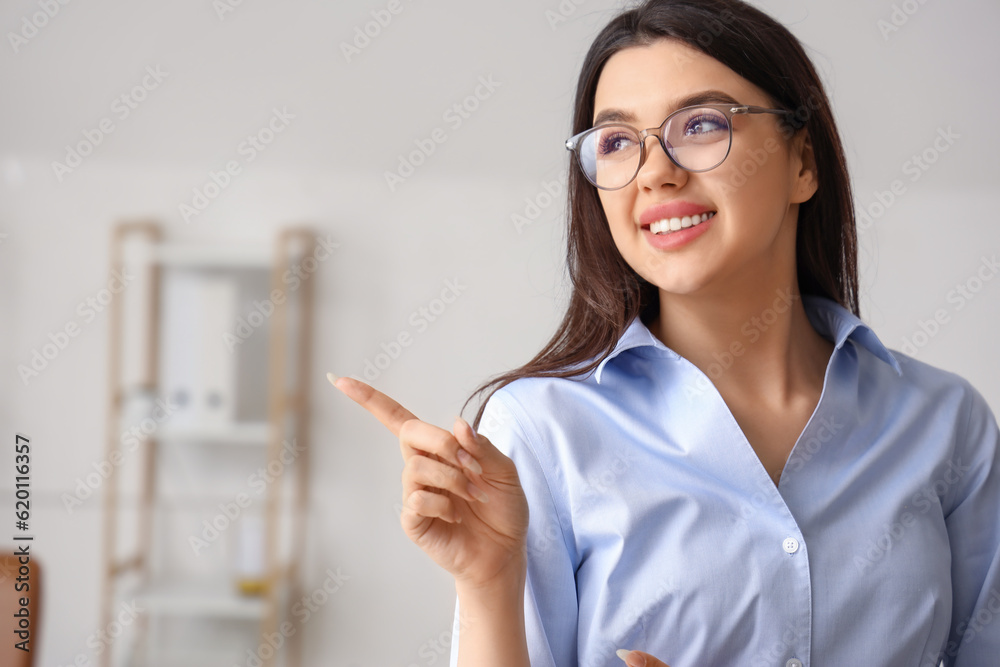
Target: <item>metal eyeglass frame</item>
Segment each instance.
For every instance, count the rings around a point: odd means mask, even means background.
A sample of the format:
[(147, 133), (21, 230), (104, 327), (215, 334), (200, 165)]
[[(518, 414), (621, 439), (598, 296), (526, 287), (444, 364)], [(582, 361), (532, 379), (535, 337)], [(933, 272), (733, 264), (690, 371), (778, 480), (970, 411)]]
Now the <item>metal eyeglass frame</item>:
[[(772, 109), (749, 105), (713, 104), (700, 104), (681, 108), (671, 113), (658, 127), (637, 131), (640, 138), (640, 158), (634, 174), (625, 184), (612, 188), (599, 186), (591, 180), (581, 160), (579, 147), (584, 137), (593, 132), (609, 126), (624, 126), (632, 128), (626, 124), (618, 122), (606, 123), (590, 128), (573, 136), (565, 142), (565, 147), (576, 155), (576, 162), (587, 180), (597, 188), (605, 190), (616, 190), (626, 187), (635, 179), (646, 160), (646, 139), (650, 136), (655, 136), (669, 159), (678, 167), (687, 171), (699, 173), (711, 170), (721, 165), (728, 156), (731, 150), (733, 133), (732, 116), (738, 114), (754, 114), (771, 113), (786, 117), (790, 121), (794, 118), (794, 112), (782, 109)], [(689, 110), (707, 108), (718, 110), (726, 116), (729, 133), (729, 142), (724, 156), (718, 163), (705, 169), (690, 169), (678, 163), (667, 148), (663, 134), (666, 124), (676, 115)]]

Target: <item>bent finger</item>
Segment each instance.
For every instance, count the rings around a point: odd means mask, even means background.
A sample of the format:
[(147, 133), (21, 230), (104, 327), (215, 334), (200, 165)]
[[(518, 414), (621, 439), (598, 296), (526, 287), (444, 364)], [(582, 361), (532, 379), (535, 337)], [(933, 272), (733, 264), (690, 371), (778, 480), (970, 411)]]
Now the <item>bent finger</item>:
[(494, 472), (512, 464), (511, 460), (501, 451), (484, 435), (477, 433), (467, 421), (457, 415), (454, 427), (454, 433), (460, 447), (459, 454), (464, 451), (471, 455), (471, 462), (463, 456), (459, 458), (459, 463), (468, 470), (482, 475), (484, 469), (488, 469)]
[(452, 499), (442, 494), (427, 490), (418, 490), (409, 495), (404, 504), (404, 510), (401, 519), (404, 529), (410, 529), (420, 524), (423, 520), (437, 518), (450, 523), (461, 523), (461, 514)]
[(461, 448), (459, 442), (451, 432), (418, 419), (406, 420), (400, 427), (399, 434), (401, 452), (405, 461), (417, 453), (448, 463), (458, 468), (464, 467), (458, 455)]
[(470, 502), (480, 501), (488, 503), (488, 498), (485, 493), (468, 479), (462, 470), (425, 456), (413, 456), (406, 462), (402, 475), (404, 497), (408, 497), (414, 492), (420, 489), (429, 487), (450, 492)]

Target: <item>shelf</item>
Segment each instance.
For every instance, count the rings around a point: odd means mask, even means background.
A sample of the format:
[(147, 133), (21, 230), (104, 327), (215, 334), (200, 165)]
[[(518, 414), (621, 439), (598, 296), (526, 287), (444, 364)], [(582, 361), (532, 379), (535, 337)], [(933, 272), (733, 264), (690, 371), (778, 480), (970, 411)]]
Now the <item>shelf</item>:
[(167, 616), (193, 616), (256, 620), (262, 619), (267, 611), (266, 597), (260, 596), (248, 596), (238, 593), (235, 582), (223, 578), (211, 579), (165, 579), (135, 588), (134, 593), (136, 605), (150, 614), (157, 614)]
[(198, 441), (222, 444), (245, 445), (266, 445), (269, 441), (271, 430), (271, 424), (265, 420), (260, 422), (234, 422), (230, 424), (179, 426), (164, 425), (159, 428), (152, 437), (163, 443), (174, 442), (193, 442)]
[[(227, 243), (165, 242), (161, 226), (155, 219), (117, 224), (112, 237), (111, 269), (134, 271), (140, 287), (129, 289), (129, 299), (113, 299), (109, 306), (110, 357), (107, 456), (99, 471), (113, 464), (129, 472), (107, 476), (104, 530), (105, 552), (100, 627), (112, 627), (117, 601), (129, 601), (151, 620), (137, 625), (132, 644), (152, 665), (189, 667), (240, 663), (290, 616), (290, 595), (301, 587), (299, 560), (305, 550), (304, 516), (308, 506), (307, 465), (295, 465), (292, 474), (284, 474), (292, 444), (295, 459), (308, 445), (308, 385), (297, 369), (309, 368), (314, 278), (289, 293), (283, 309), (259, 305), (285, 288), (282, 275), (315, 252), (316, 232), (305, 227), (281, 229), (273, 244), (238, 237)], [(226, 537), (226, 546), (208, 561), (194, 561), (181, 542), (194, 526), (236, 502), (240, 508), (240, 529)], [(269, 595), (245, 595), (238, 586), (239, 572), (268, 572)], [(260, 659), (264, 667), (299, 667), (298, 637), (292, 637), (273, 659)], [(137, 655), (122, 642), (99, 658), (98, 667), (134, 666)], [(271, 448), (280, 442), (282, 470), (274, 473)], [(113, 555), (135, 553), (123, 566)], [(240, 341), (237, 349), (226, 334), (235, 330)], [(262, 487), (253, 479), (267, 470)], [(251, 498), (247, 505), (237, 491)], [(124, 455), (136, 451), (127, 464)]]
[(151, 259), (163, 266), (176, 267), (229, 268), (249, 268), (270, 269), (273, 264), (273, 252), (268, 246), (250, 246), (228, 245), (210, 246), (173, 243), (161, 243), (153, 248)]

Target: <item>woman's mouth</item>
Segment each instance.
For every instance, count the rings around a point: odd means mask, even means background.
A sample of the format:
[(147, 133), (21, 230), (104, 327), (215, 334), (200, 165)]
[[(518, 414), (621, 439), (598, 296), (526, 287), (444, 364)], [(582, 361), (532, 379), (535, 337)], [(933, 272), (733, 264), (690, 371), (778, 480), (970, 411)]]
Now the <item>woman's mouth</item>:
[(657, 235), (669, 234), (669, 233), (690, 227), (696, 226), (710, 219), (716, 215), (716, 212), (712, 211), (698, 215), (668, 218), (662, 219), (652, 223), (648, 226), (649, 231)]

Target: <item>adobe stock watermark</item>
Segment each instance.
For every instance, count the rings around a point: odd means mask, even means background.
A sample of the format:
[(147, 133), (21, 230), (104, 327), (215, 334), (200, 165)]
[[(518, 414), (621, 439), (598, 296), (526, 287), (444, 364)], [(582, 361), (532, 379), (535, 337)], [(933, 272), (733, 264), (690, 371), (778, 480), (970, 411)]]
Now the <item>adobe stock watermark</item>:
[[(88, 636), (86, 642), (86, 647), (92, 650), (95, 657), (99, 656), (111, 648), (115, 641), (122, 637), (125, 633), (146, 610), (138, 606), (136, 600), (134, 599), (129, 602), (122, 602), (116, 616), (104, 627)], [(93, 662), (87, 652), (80, 652), (75, 656), (74, 660), (64, 667), (93, 667)], [(61, 664), (56, 667), (63, 667)]]
[[(117, 126), (111, 116), (105, 116), (92, 128), (82, 130), (83, 138), (73, 145), (66, 144), (64, 162), (52, 161), (51, 166), (59, 184), (84, 162), (84, 158), (92, 154), (97, 147), (102, 144), (106, 136), (114, 132)], [(111, 114), (120, 122), (125, 121), (148, 97), (150, 92), (158, 88), (170, 73), (161, 71), (159, 65), (145, 67), (145, 74), (139, 83), (117, 97), (110, 104)]]
[(568, 21), (576, 12), (580, 5), (584, 4), (587, 0), (561, 0), (556, 7), (545, 10), (544, 16), (551, 30), (555, 31), (559, 25)]
[[(763, 147), (755, 149), (747, 148), (745, 152), (746, 158), (738, 162), (736, 170), (720, 187), (720, 191), (726, 194), (730, 194), (735, 190), (743, 187), (754, 174), (769, 160), (770, 156), (777, 152), (781, 149), (781, 144), (773, 137), (769, 136), (764, 142)], [(738, 156), (730, 155), (726, 160), (739, 160)]]
[(247, 648), (245, 661), (241, 664), (247, 667), (262, 667), (267, 661), (271, 660), (290, 638), (327, 604), (334, 594), (338, 592), (352, 576), (342, 573), (341, 568), (337, 567), (335, 572), (328, 567), (325, 572), (326, 577), (321, 584), (292, 605), (291, 614), (297, 622), (286, 620), (281, 623), (275, 632), (265, 634), (255, 650)]
[(791, 472), (797, 472), (816, 455), (827, 444), (832, 441), (844, 429), (845, 424), (837, 421), (836, 415), (821, 417), (815, 427), (809, 428), (812, 432), (810, 437), (800, 442), (796, 443), (786, 462), (785, 469)]
[(671, 595), (680, 589), (679, 582), (675, 577), (659, 577), (656, 582), (644, 581), (642, 585), (642, 592), (646, 593), (645, 601), (638, 605), (629, 607), (625, 614), (625, 622), (619, 634), (611, 638), (604, 638), (598, 641), (586, 660), (579, 663), (579, 667), (605, 667), (609, 665), (622, 664), (615, 653), (622, 648), (640, 648), (628, 645), (634, 628), (645, 625), (647, 619), (657, 612)]
[(20, 30), (16, 32), (11, 31), (7, 34), (9, 42), (15, 55), (31, 40), (59, 14), (63, 6), (69, 4), (70, 0), (37, 0), (37, 4), (41, 11), (22, 16), (20, 23)]
[(254, 492), (253, 496), (244, 492), (238, 493), (232, 501), (218, 504), (219, 511), (211, 520), (203, 518), (200, 536), (192, 534), (188, 536), (188, 542), (196, 556), (210, 548), (232, 524), (236, 522), (245, 510), (251, 506), (256, 498), (260, 497), (270, 485), (284, 473), (286, 467), (294, 462), (306, 448), (293, 440), (283, 440), (279, 454), (264, 467), (258, 469), (247, 477), (247, 486)]
[[(449, 138), (449, 131), (436, 126), (427, 137), (414, 140), (415, 149), (406, 154), (398, 154), (398, 166), (394, 171), (386, 170), (384, 176), (388, 189), (393, 192), (435, 153), (439, 145), (444, 144)], [(447, 124), (450, 131), (455, 132), (480, 108), (481, 103), (491, 98), (503, 83), (495, 80), (491, 74), (478, 77), (478, 84), (470, 95), (451, 105), (442, 113), (442, 120)]]
[(121, 433), (119, 440), (122, 448), (116, 449), (100, 461), (92, 463), (93, 471), (82, 477), (77, 477), (73, 493), (62, 492), (60, 499), (70, 515), (96, 492), (105, 481), (111, 477), (127, 458), (127, 454), (133, 453), (144, 442), (165, 422), (170, 419), (180, 406), (166, 402), (161, 398), (157, 398), (150, 415)]
[[(945, 296), (946, 302), (953, 305), (951, 310), (957, 312), (969, 304), (1000, 271), (1000, 263), (995, 253), (990, 257), (982, 256), (980, 264), (971, 276), (964, 281), (955, 285)], [(946, 308), (937, 308), (931, 318), (918, 320), (919, 329), (908, 336), (904, 336), (900, 350), (905, 354), (914, 357), (936, 337), (951, 320), (951, 312)]]
[[(651, 591), (646, 597), (646, 602), (640, 606), (630, 608), (625, 617), (625, 627), (632, 627), (643, 622), (662, 606), (667, 598), (680, 588), (680, 581), (674, 577), (661, 577), (657, 581), (655, 586), (644, 586), (644, 591)], [(622, 647), (618, 645), (615, 649)]]
[(984, 633), (997, 619), (1000, 614), (1000, 591), (996, 588), (991, 588), (987, 599), (979, 610), (965, 619), (956, 626), (956, 630), (961, 636), (961, 642), (949, 641), (941, 654), (927, 654), (928, 658), (935, 661), (931, 664), (938, 665), (937, 661), (945, 656), (953, 659), (957, 657), (962, 648)]
[[(909, 183), (916, 183), (955, 143), (961, 136), (953, 131), (950, 125), (946, 128), (939, 127), (932, 144), (919, 153), (915, 153), (901, 165), (902, 174), (909, 177)], [(895, 202), (907, 192), (907, 184), (901, 179), (894, 179), (887, 190), (873, 192), (874, 200), (860, 208), (856, 217), (858, 231), (865, 231), (884, 215)]]
[[(347, 63), (351, 63), (352, 59), (360, 55), (376, 39), (386, 30), (393, 21), (406, 7), (401, 0), (390, 0), (384, 8), (375, 9), (370, 12), (372, 20), (366, 22), (362, 25), (355, 26), (353, 33), (353, 38), (350, 42), (342, 41), (340, 45), (340, 49)], [(407, 0), (407, 4), (413, 1)]]
[(585, 508), (594, 503), (600, 503), (603, 498), (610, 491), (611, 495), (618, 495), (622, 487), (618, 480), (632, 469), (634, 461), (634, 451), (626, 447), (616, 451), (615, 455), (602, 470), (592, 472), (585, 477), (580, 498), (580, 507)]
[[(721, 191), (728, 193), (744, 186), (768, 161), (770, 157), (782, 149), (782, 145), (773, 137), (769, 136), (765, 140), (761, 148), (745, 148), (743, 159), (733, 153), (726, 157), (726, 162), (739, 161), (736, 170), (722, 186)], [(791, 111), (791, 116), (779, 125), (780, 134), (787, 141), (792, 139), (798, 128), (804, 127), (815, 112), (821, 110), (822, 106), (818, 100), (822, 99), (822, 92), (811, 85), (811, 90), (808, 98)]]
[(285, 302), (289, 294), (297, 290), (304, 281), (308, 280), (331, 255), (333, 250), (339, 248), (340, 244), (331, 240), (329, 235), (324, 239), (317, 236), (313, 254), (304, 258), (282, 274), (282, 282), (287, 288), (273, 288), (266, 299), (262, 301), (254, 300), (252, 310), (244, 317), (239, 317), (232, 333), (228, 331), (223, 333), (223, 341), (231, 353), (235, 353), (236, 349), (252, 336), (273, 315), (277, 308)]
[(365, 358), (361, 376), (351, 375), (354, 379), (369, 383), (375, 380), (393, 364), (414, 341), (416, 336), (423, 333), (446, 312), (451, 305), (467, 290), (468, 286), (461, 284), (459, 278), (445, 280), (439, 296), (420, 306), (411, 312), (407, 320), (413, 331), (404, 329), (388, 342), (380, 342), (381, 351), (372, 358)]
[[(435, 664), (443, 657), (449, 654), (455, 637), (454, 622), (450, 628), (442, 631), (436, 636), (428, 639), (421, 644), (417, 652), (419, 660), (415, 662), (410, 662), (406, 667), (427, 667)], [(467, 629), (470, 624), (469, 620), (464, 611), (460, 608), (458, 618), (459, 623), (458, 634)]]
[(910, 503), (915, 511), (905, 510), (891, 523), (883, 523), (883, 532), (873, 540), (869, 540), (863, 554), (854, 556), (853, 562), (860, 575), (873, 568), (898, 544), (909, 528), (916, 524), (919, 516), (924, 515), (940, 503), (940, 499), (971, 470), (971, 466), (962, 464), (961, 459), (949, 461), (944, 471), (939, 478), (922, 486), (913, 496)]
[(804, 642), (808, 644), (810, 633), (810, 619), (806, 616), (801, 616), (795, 621), (786, 623), (780, 639), (776, 641), (770, 646), (763, 648), (752, 657), (750, 667), (769, 667), (776, 665), (785, 664), (783, 659), (787, 658), (788, 652)]
[[(837, 420), (836, 415), (820, 417), (815, 424), (808, 424), (808, 437), (797, 442), (788, 457), (782, 475), (785, 471), (792, 472), (797, 472), (820, 452), (826, 444), (832, 442), (845, 428), (846, 424)], [(768, 483), (765, 489), (762, 480), (758, 491), (752, 494), (749, 499), (741, 502), (739, 510), (740, 514), (738, 520), (748, 520), (765, 506), (773, 506), (775, 501), (775, 486)]]
[(243, 5), (244, 0), (213, 0), (212, 7), (216, 14), (220, 22), (223, 22), (228, 14), (235, 12), (237, 8)]
[(520, 213), (511, 213), (511, 221), (516, 231), (519, 235), (523, 233), (524, 229), (536, 223), (545, 211), (562, 197), (566, 191), (564, 186), (568, 177), (568, 172), (564, 169), (554, 179), (542, 181), (534, 196), (525, 197), (525, 206)]
[[(728, 9), (724, 9), (706, 23), (706, 27), (695, 36), (695, 41), (702, 47), (706, 49), (726, 31), (725, 24), (732, 24), (737, 21), (736, 16)], [(697, 60), (696, 52), (694, 48), (675, 50), (674, 63), (682, 69), (692, 62)]]
[[(503, 427), (508, 423), (512, 416), (501, 402), (493, 400), (484, 411), (478, 428), (475, 430), (477, 434), (487, 438), (489, 437), (488, 433), (494, 433)], [(398, 519), (406, 507), (401, 502), (397, 501), (393, 504), (393, 509)], [(444, 488), (444, 484), (442, 486), (438, 488)]]
[[(792, 293), (791, 288), (779, 289), (775, 291), (776, 296), (771, 305), (763, 310), (759, 315), (752, 316), (741, 325), (740, 332), (746, 339), (747, 344), (756, 343), (765, 332), (779, 320), (781, 315), (788, 312), (799, 296)], [(701, 396), (713, 385), (711, 381), (719, 378), (732, 367), (736, 359), (746, 353), (747, 345), (741, 340), (733, 340), (725, 350), (712, 352), (714, 361), (707, 366), (706, 372), (698, 375), (692, 386), (689, 382), (685, 387), (685, 395), (692, 398)]]
[(126, 266), (120, 273), (116, 270), (112, 271), (107, 287), (100, 290), (93, 296), (89, 296), (77, 304), (76, 313), (82, 320), (82, 324), (75, 319), (71, 319), (54, 332), (48, 332), (49, 342), (42, 345), (40, 349), (32, 348), (30, 362), (19, 364), (17, 370), (24, 386), (28, 386), (31, 379), (39, 376), (42, 371), (46, 370), (68, 345), (71, 339), (79, 335), (85, 326), (91, 323), (102, 313), (117, 295), (124, 291), (135, 276), (129, 274)]
[(893, 3), (891, 11), (888, 18), (879, 18), (876, 24), (885, 42), (888, 42), (892, 34), (899, 31), (919, 10), (928, 0), (904, 0), (900, 4)]
[(193, 218), (199, 215), (231, 185), (233, 178), (241, 173), (244, 166), (252, 162), (273, 143), (278, 135), (285, 131), (296, 116), (288, 112), (286, 106), (280, 109), (273, 107), (271, 116), (258, 131), (247, 136), (237, 147), (236, 152), (244, 160), (235, 159), (227, 161), (223, 169), (219, 171), (210, 170), (208, 178), (200, 187), (193, 187), (191, 203), (183, 202), (178, 205), (178, 211), (184, 222), (189, 224)]

